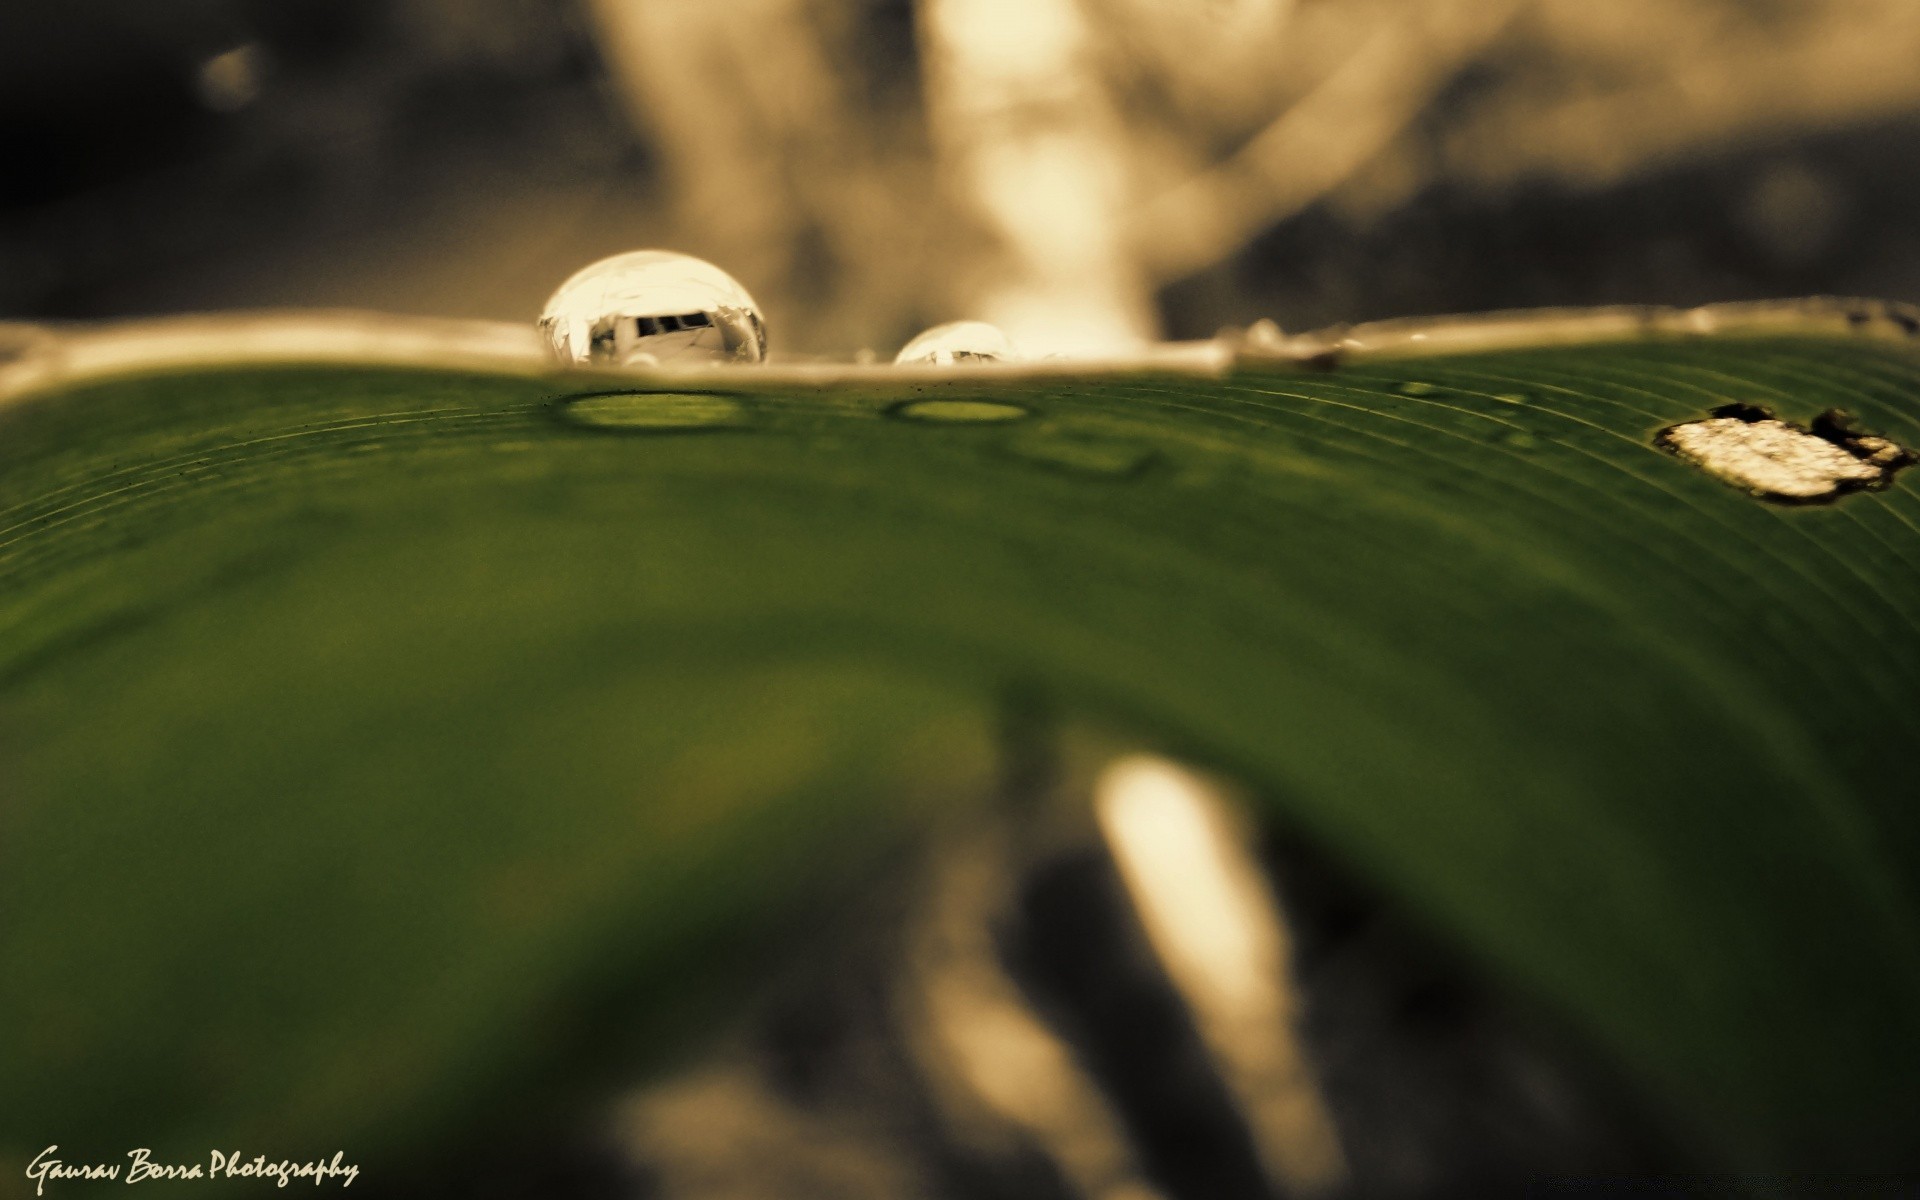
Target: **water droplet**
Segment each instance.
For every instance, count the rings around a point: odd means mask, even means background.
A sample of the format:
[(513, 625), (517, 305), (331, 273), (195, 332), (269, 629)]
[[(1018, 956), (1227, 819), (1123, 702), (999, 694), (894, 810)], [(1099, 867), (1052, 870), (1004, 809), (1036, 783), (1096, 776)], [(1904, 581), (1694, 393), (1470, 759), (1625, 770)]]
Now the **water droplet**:
[(1408, 381), (1398, 385), (1393, 389), (1401, 395), (1416, 397), (1428, 396), (1439, 390), (1437, 386), (1431, 383), (1422, 381)]
[(911, 420), (944, 423), (990, 423), (1020, 420), (1028, 416), (1028, 410), (1016, 405), (992, 401), (952, 399), (932, 399), (909, 402), (894, 410), (898, 416)]
[(1124, 440), (1052, 431), (1044, 431), (1013, 441), (1007, 449), (1016, 456), (1050, 467), (1074, 473), (1112, 477), (1129, 477), (1145, 468), (1157, 454), (1151, 446)]
[(961, 365), (986, 362), (1017, 361), (1023, 357), (1007, 335), (995, 326), (984, 322), (967, 320), (938, 325), (920, 333), (901, 349), (894, 360), (897, 365)]
[(1286, 340), (1284, 332), (1278, 323), (1269, 318), (1260, 318), (1247, 327), (1243, 336), (1244, 343), (1251, 347), (1272, 349), (1282, 347)]
[(705, 393), (667, 392), (620, 392), (587, 395), (564, 402), (558, 411), (563, 418), (574, 424), (599, 429), (643, 431), (725, 427), (738, 424), (743, 411), (741, 405), (728, 397)]
[(1510, 449), (1522, 452), (1531, 452), (1539, 449), (1540, 441), (1534, 435), (1523, 430), (1511, 430), (1499, 435), (1498, 442)]
[(1492, 397), (1497, 401), (1508, 404), (1517, 405), (1523, 405), (1531, 402), (1531, 397), (1522, 393), (1501, 393)]
[(566, 280), (548, 301), (538, 324), (556, 358), (568, 364), (649, 365), (659, 363), (760, 362), (766, 355), (766, 329), (758, 305), (738, 282), (714, 265), (684, 254), (659, 250), (644, 250), (618, 255), (590, 265)]

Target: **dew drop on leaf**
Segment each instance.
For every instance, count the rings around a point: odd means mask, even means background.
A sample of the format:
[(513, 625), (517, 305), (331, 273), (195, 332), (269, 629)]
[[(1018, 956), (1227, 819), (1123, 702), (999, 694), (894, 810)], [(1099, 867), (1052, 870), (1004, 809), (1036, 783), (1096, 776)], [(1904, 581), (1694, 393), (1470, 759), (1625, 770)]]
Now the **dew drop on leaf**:
[(738, 282), (715, 265), (682, 253), (660, 250), (641, 250), (606, 258), (575, 273), (550, 298), (537, 324), (557, 361), (573, 365), (657, 365), (661, 363), (760, 362), (766, 357), (766, 326), (758, 305)]
[(987, 362), (1017, 362), (1022, 356), (1004, 332), (990, 324), (978, 321), (957, 321), (933, 327), (916, 336), (896, 355), (895, 364), (948, 366)]

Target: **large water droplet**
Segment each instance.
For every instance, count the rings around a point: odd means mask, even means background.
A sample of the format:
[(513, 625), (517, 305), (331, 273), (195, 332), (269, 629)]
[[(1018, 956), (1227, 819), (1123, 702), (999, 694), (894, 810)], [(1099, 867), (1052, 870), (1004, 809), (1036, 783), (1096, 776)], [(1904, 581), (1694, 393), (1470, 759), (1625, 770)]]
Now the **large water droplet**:
[(597, 429), (644, 431), (726, 427), (740, 424), (744, 409), (738, 402), (727, 397), (708, 393), (667, 392), (621, 392), (587, 395), (564, 402), (557, 411), (570, 423)]
[(571, 364), (643, 365), (713, 361), (760, 362), (766, 355), (766, 329), (758, 305), (740, 284), (716, 266), (691, 256), (663, 250), (645, 250), (619, 255), (594, 263), (566, 280), (548, 301), (538, 324), (556, 358)]
[(1016, 405), (993, 401), (953, 399), (931, 399), (910, 402), (895, 409), (896, 415), (909, 420), (942, 423), (990, 423), (1016, 421), (1029, 416), (1028, 410)]

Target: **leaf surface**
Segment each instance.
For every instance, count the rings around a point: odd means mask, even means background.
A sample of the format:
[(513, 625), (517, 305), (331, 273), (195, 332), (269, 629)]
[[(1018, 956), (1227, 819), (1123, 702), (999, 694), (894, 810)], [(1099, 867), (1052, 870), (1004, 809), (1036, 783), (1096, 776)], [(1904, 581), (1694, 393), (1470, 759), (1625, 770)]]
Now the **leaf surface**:
[(1592, 1039), (1710, 1159), (1744, 1167), (1860, 1169), (1920, 1112), (1920, 829), (1912, 760), (1920, 741), (1920, 507), (1910, 479), (1813, 508), (1765, 504), (1654, 445), (1660, 430), (1739, 402), (1802, 424), (1833, 407), (1900, 445), (1920, 446), (1920, 360), (1903, 349), (1811, 338), (1629, 343), (1354, 365), (1330, 371), (759, 387), (745, 370), (689, 395), (574, 400), (575, 383), (420, 370), (294, 368), (189, 371), (99, 383), (0, 410), (0, 977), (0, 1132), (23, 1160), (50, 1141), (388, 1145), (440, 1134), (551, 1062), (589, 1015), (616, 1011), (637, 1045), (658, 1049), (766, 968), (768, 951), (855, 898), (915, 844), (991, 796), (996, 699), (1011, 685), (1244, 779), (1266, 803)]

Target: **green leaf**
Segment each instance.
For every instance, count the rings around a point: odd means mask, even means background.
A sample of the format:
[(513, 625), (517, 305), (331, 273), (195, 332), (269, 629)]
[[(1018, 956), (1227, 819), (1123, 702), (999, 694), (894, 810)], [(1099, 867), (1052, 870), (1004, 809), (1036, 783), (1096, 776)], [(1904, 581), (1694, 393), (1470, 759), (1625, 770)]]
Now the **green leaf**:
[(1920, 823), (1912, 761), (1920, 740), (1920, 505), (1908, 480), (1811, 508), (1768, 504), (1655, 445), (1661, 430), (1740, 402), (1803, 425), (1832, 407), (1901, 446), (1920, 446), (1920, 359), (1897, 346), (1810, 338), (1643, 342), (1365, 363), (1324, 371), (765, 385), (745, 370), (678, 393), (572, 401), (567, 382), (414, 369), (196, 369), (79, 386), (0, 409), (0, 1057), (0, 1154), (26, 1158), (48, 1143), (347, 1145), (372, 1157), (448, 1133), (560, 1060), (575, 1032), (616, 1011), (637, 1052), (657, 1058), (764, 969), (769, 950), (835, 912), (991, 795), (995, 700), (1009, 685), (1242, 778), (1271, 806), (1586, 1036), (1710, 1162), (1751, 1169), (1895, 1166), (1920, 1105)]

